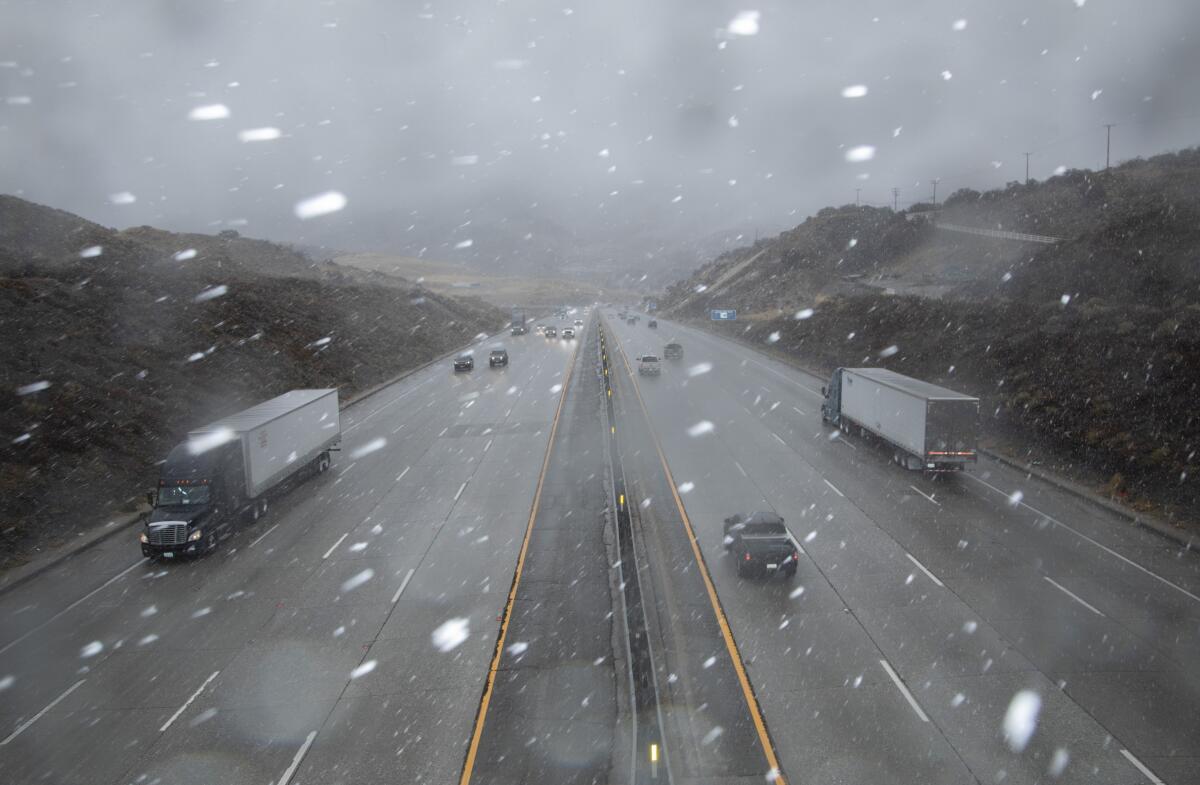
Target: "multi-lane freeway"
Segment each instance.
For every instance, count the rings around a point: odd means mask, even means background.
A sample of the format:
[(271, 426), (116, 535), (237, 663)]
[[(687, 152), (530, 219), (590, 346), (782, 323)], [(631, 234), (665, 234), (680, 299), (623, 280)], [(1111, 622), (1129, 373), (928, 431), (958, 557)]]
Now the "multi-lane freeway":
[[(447, 361), (413, 374), (342, 411), (344, 446), (331, 471), (278, 495), (266, 520), (245, 527), (208, 558), (174, 565), (139, 559), (135, 535), (115, 536), (0, 596), (0, 781), (13, 783), (724, 782), (899, 783), (1200, 783), (1200, 557), (1039, 481), (986, 459), (964, 475), (933, 480), (900, 469), (869, 444), (830, 436), (819, 417), (821, 381), (720, 336), (661, 320), (656, 331), (593, 313), (576, 341), (505, 337), (510, 367), (453, 374)], [(721, 519), (761, 508), (783, 515), (801, 555), (792, 581), (740, 579), (722, 546)], [(657, 377), (637, 377), (632, 360), (674, 338), (686, 351)]]

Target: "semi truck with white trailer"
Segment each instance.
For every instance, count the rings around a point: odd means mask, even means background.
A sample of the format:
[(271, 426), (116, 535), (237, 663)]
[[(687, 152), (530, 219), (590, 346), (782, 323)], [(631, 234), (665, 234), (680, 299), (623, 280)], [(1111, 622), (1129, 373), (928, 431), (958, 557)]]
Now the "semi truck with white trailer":
[(162, 464), (156, 489), (148, 495), (152, 507), (140, 536), (143, 556), (167, 559), (203, 554), (215, 549), (241, 519), (259, 520), (267, 513), (269, 492), (303, 469), (317, 475), (331, 466), (331, 454), (341, 438), (338, 393), (336, 389), (294, 390), (188, 433), (187, 440), (175, 446)]
[(935, 472), (962, 470), (976, 459), (979, 412), (979, 399), (882, 368), (837, 368), (823, 389), (822, 419), (846, 433), (874, 436), (892, 448), (894, 461), (908, 469)]

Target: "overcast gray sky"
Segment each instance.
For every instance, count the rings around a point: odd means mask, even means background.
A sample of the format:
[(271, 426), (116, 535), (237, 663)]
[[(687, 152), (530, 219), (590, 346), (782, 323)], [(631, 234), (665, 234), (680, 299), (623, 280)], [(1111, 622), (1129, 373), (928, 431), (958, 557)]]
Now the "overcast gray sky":
[[(965, 185), (981, 189), (1024, 177), (1024, 151), (1033, 151), (1032, 174), (1041, 179), (1058, 167), (1097, 167), (1104, 161), (1104, 123), (1112, 123), (1115, 160), (1196, 144), (1200, 132), (1200, 3), (1189, 0), (810, 0), (719, 2), (695, 0), (357, 2), (0, 0), (0, 189), (111, 225), (211, 231), (232, 226), (254, 236), (505, 262), (527, 242), (531, 255), (584, 245), (617, 260), (728, 228), (779, 230), (825, 205), (852, 202), (857, 187), (866, 201), (887, 203), (898, 186), (902, 203), (929, 197), (931, 178), (940, 177), (939, 197)], [(345, 195), (345, 209), (305, 221), (295, 217), (296, 202), (330, 190)], [(189, 119), (193, 109), (215, 105), (228, 109), (224, 119)], [(241, 141), (239, 131), (278, 128), (278, 139)], [(848, 151), (873, 146), (874, 157), (848, 162)], [(866, 94), (847, 98), (842, 92), (858, 85)]]

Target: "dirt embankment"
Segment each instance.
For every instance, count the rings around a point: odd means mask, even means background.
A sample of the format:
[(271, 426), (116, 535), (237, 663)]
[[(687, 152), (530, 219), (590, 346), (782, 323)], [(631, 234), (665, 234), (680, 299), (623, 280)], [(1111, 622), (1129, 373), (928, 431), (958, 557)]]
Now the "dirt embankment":
[[(953, 284), (939, 297), (896, 296), (863, 289), (861, 277), (891, 277), (947, 252), (932, 222), (873, 208), (825, 209), (792, 231), (718, 259), (671, 287), (659, 303), (667, 314), (728, 332), (754, 345), (791, 356), (813, 369), (878, 365), (980, 396), (987, 438), (1011, 454), (1038, 460), (1142, 509), (1157, 509), (1179, 522), (1200, 522), (1200, 487), (1195, 469), (1200, 427), (1194, 407), (1200, 375), (1200, 151), (1191, 150), (1122, 165), (1107, 173), (1069, 172), (1044, 183), (1016, 184), (988, 193), (960, 192), (946, 202), (942, 213), (958, 224), (1062, 236), (1060, 244), (1024, 248), (1002, 275), (993, 258), (957, 260)], [(713, 325), (706, 320), (709, 308), (738, 308), (741, 323)]]
[(311, 275), (288, 277), (277, 267), (285, 260), (300, 265), (308, 261), (276, 246), (270, 276), (255, 274), (251, 256), (234, 266), (181, 263), (126, 234), (94, 227), (85, 242), (104, 246), (100, 256), (79, 259), (78, 242), (53, 235), (55, 245), (72, 249), (70, 257), (36, 255), (29, 239), (21, 250), (0, 249), (0, 388), (0, 568), (126, 510), (153, 481), (155, 462), (191, 428), (297, 387), (338, 387), (346, 397), (504, 326), (505, 314), (480, 302), (442, 297), (395, 278), (386, 287)]

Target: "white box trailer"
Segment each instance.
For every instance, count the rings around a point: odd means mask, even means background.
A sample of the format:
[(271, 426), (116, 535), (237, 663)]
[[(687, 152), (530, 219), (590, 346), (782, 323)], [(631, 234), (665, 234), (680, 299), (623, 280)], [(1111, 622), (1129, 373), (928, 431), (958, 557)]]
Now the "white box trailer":
[(857, 430), (874, 435), (893, 447), (895, 460), (908, 468), (931, 471), (945, 471), (961, 469), (976, 461), (979, 399), (882, 368), (838, 368), (824, 391), (826, 400), (822, 407), (822, 418), (848, 433)]
[(139, 538), (144, 557), (170, 559), (214, 551), (219, 542), (232, 534), (235, 523), (246, 513), (257, 522), (267, 513), (268, 490), (307, 468), (317, 475), (331, 467), (330, 451), (341, 438), (337, 389), (310, 389), (293, 391), (190, 432), (186, 441), (175, 446), (161, 465), (157, 488), (149, 494), (152, 507)]
[(245, 475), (245, 496), (254, 499), (295, 472), (316, 461), (341, 439), (338, 393), (337, 389), (302, 389), (291, 391), (239, 413), (222, 419), (189, 433), (189, 440), (195, 442), (209, 439), (220, 441), (236, 438), (240, 443)]

